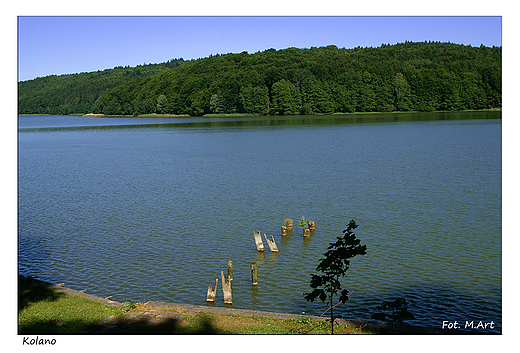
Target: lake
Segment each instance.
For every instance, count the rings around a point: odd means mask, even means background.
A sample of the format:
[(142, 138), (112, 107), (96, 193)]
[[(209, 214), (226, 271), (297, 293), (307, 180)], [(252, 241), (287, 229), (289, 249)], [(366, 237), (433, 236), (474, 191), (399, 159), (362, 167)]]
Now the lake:
[[(235, 308), (321, 316), (327, 305), (304, 300), (303, 293), (310, 292), (310, 278), (329, 243), (335, 241), (352, 218), (360, 225), (354, 233), (367, 247), (367, 255), (353, 258), (342, 287), (353, 292), (348, 302), (337, 307), (337, 315), (346, 319), (368, 319), (376, 306), (384, 300), (405, 297), (415, 318), (410, 324), (442, 328), (442, 321), (495, 321), (495, 332), (501, 332), (502, 310), (502, 199), (501, 112), (375, 114), (347, 116), (227, 118), (105, 118), (70, 116), (19, 116), (18, 272), (103, 297), (112, 295), (114, 300), (140, 302), (151, 300), (189, 304), (224, 306), (220, 280), (215, 304), (206, 304), (207, 287), (227, 271), (228, 260), (234, 261), (233, 304)], [(280, 253), (271, 253), (264, 239), (265, 253), (258, 253), (252, 231), (274, 236)], [(297, 221), (303, 216), (316, 222), (316, 230), (305, 239)], [(279, 235), (283, 219), (294, 218), (295, 228), (286, 236)], [(250, 263), (258, 263), (258, 287), (252, 287)]]

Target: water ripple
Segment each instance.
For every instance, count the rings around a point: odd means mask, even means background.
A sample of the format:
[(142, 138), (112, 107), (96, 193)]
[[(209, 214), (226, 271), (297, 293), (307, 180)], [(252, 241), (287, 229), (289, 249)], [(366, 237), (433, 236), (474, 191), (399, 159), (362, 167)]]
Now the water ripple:
[[(356, 234), (368, 248), (367, 256), (353, 259), (344, 286), (354, 292), (349, 302), (337, 308), (343, 317), (364, 318), (385, 298), (406, 297), (418, 324), (436, 326), (443, 320), (482, 318), (501, 322), (501, 190), (500, 121), (377, 124), (233, 128), (181, 128), (169, 126), (140, 129), (93, 129), (50, 132), (25, 132), (19, 135), (19, 272), (29, 274), (101, 296), (113, 295), (117, 301), (159, 300), (204, 305), (207, 286), (227, 270), (227, 260), (234, 261), (234, 306), (239, 308), (297, 313), (322, 313), (324, 304), (305, 302), (303, 293), (309, 291), (309, 280), (327, 246), (353, 217), (361, 225)], [(318, 227), (309, 240), (304, 238), (297, 227), (283, 239), (279, 234), (283, 217), (298, 219), (303, 215), (316, 221)], [(274, 234), (280, 253), (258, 254), (251, 231)], [(259, 286), (252, 288), (250, 262), (258, 262)]]

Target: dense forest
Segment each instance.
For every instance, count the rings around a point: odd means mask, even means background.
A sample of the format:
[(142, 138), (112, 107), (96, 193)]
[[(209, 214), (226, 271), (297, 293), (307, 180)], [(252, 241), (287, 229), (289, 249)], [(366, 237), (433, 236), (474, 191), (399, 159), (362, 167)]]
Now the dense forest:
[(437, 42), (404, 43), (376, 47), (346, 49), (332, 46), (305, 49), (289, 48), (280, 50), (270, 49), (252, 54), (246, 52), (213, 55), (209, 57), (193, 60), (176, 59), (160, 64), (141, 65), (136, 67), (118, 67), (102, 71), (45, 77), (19, 82), (19, 114), (76, 114), (95, 113), (108, 115), (183, 114), (191, 115), (244, 113), (258, 115), (329, 114), (339, 112), (370, 112), (455, 110), (499, 108), (502, 103), (502, 47), (476, 47)]

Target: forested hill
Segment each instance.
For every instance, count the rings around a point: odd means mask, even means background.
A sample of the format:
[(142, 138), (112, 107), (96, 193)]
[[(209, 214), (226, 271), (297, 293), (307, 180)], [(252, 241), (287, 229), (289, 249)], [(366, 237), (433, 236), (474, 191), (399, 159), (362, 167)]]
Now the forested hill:
[(107, 115), (172, 114), (185, 114), (196, 115), (225, 113), (272, 114), (327, 114), (337, 112), (406, 111), (410, 110), (419, 111), (501, 108), (502, 47), (476, 47), (436, 42), (406, 43), (377, 47), (345, 49), (332, 46), (306, 49), (290, 48), (279, 50), (271, 49), (261, 52), (218, 55), (187, 61), (181, 59), (158, 64), (116, 68), (97, 72), (45, 77), (19, 83), (19, 114), (60, 114), (101, 113)]

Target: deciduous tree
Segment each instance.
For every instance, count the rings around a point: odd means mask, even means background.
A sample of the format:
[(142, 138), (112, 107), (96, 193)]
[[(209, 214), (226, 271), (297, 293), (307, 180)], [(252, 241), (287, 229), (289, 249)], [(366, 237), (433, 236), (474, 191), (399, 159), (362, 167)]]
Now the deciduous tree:
[(273, 111), (275, 114), (286, 115), (295, 115), (300, 114), (301, 106), (301, 100), (300, 93), (297, 87), (287, 80), (284, 79), (273, 84), (272, 90), (273, 100)]
[(312, 273), (310, 285), (313, 291), (305, 295), (305, 299), (311, 302), (318, 298), (323, 302), (328, 300), (331, 312), (331, 332), (333, 335), (334, 321), (334, 311), (333, 300), (335, 295), (340, 291), (339, 302), (343, 303), (349, 299), (349, 291), (346, 289), (342, 289), (340, 279), (345, 276), (350, 266), (350, 259), (357, 255), (366, 255), (366, 245), (360, 245), (360, 240), (356, 238), (354, 231), (358, 226), (354, 220), (351, 220), (344, 231), (343, 237), (337, 237), (337, 241), (329, 244), (328, 248), (315, 271), (322, 272), (318, 275)]

